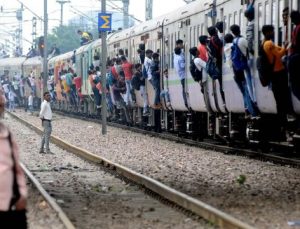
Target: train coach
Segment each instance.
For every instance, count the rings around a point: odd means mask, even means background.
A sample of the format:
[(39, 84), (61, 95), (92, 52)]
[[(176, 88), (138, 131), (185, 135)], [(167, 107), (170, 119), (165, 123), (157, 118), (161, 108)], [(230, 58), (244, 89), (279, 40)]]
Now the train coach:
[[(293, 141), (287, 142), (276, 137), (279, 127), (277, 126), (276, 105), (272, 91), (268, 88), (261, 85), (255, 65), (251, 70), (253, 74), (255, 93), (257, 100), (257, 105), (261, 115), (260, 120), (246, 120), (244, 116), (245, 109), (242, 95), (235, 82), (231, 68), (223, 62), (223, 75), (222, 80), (225, 102), (222, 98), (219, 82), (207, 77), (206, 88), (202, 94), (200, 84), (194, 81), (188, 67), (192, 56), (187, 52), (190, 48), (198, 45), (198, 36), (207, 34), (207, 28), (222, 20), (224, 26), (224, 34), (229, 33), (231, 25), (236, 24), (240, 26), (242, 34), (245, 35), (246, 23), (244, 12), (247, 6), (247, 1), (239, 0), (199, 0), (191, 3), (175, 11), (125, 30), (109, 34), (107, 40), (107, 52), (110, 60), (115, 57), (121, 49), (130, 62), (135, 63), (141, 62), (138, 52), (138, 48), (150, 49), (160, 54), (161, 88), (168, 91), (170, 96), (170, 106), (166, 107), (166, 101), (162, 99), (163, 108), (159, 111), (151, 109), (151, 115), (146, 118), (142, 116), (143, 100), (139, 91), (135, 91), (137, 106), (131, 109), (134, 124), (143, 124), (150, 128), (159, 125), (161, 129), (178, 133), (185, 134), (201, 139), (209, 136), (228, 141), (240, 140), (255, 143), (281, 141), (290, 145), (298, 146), (297, 121), (290, 122), (290, 135), (293, 136)], [(49, 67), (54, 73), (59, 105), (54, 105), (61, 109), (91, 115), (96, 113), (96, 109), (92, 91), (88, 78), (88, 70), (91, 65), (96, 66), (106, 64), (106, 60), (101, 60), (101, 40), (99, 39), (79, 48), (73, 52), (57, 56), (49, 60)], [(254, 4), (255, 14), (255, 60), (258, 53), (259, 45), (263, 38), (261, 31), (262, 25), (271, 24), (275, 26), (275, 43), (280, 44), (285, 39), (283, 33), (284, 27), (280, 15), (284, 8), (299, 10), (299, 2), (295, 0), (256, 0)], [(81, 79), (82, 106), (74, 110), (62, 93), (64, 93), (58, 73), (71, 67)], [(173, 51), (175, 47), (175, 41), (182, 38), (184, 44), (186, 67), (186, 75), (184, 91), (186, 95), (189, 109), (185, 105), (182, 94), (181, 83), (175, 72), (173, 58)], [(148, 96), (148, 105), (153, 106), (154, 90), (150, 83), (146, 81), (146, 89)], [(294, 112), (299, 116), (300, 108), (300, 102), (291, 92)], [(168, 77), (163, 77), (162, 71), (168, 69)], [(23, 66), (21, 58), (14, 66)], [(4, 71), (2, 67), (4, 60), (0, 60), (0, 71)], [(289, 41), (292, 35), (289, 30)], [(291, 28), (290, 21), (288, 28)]]

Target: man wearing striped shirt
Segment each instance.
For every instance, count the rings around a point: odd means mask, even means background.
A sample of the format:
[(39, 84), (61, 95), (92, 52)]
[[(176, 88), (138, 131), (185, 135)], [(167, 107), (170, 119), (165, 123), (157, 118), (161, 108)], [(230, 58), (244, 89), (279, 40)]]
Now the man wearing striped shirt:
[[(39, 116), (42, 120), (42, 126), (44, 127), (44, 131), (42, 137), (41, 143), (41, 147), (39, 153), (46, 153), (52, 154), (49, 147), (49, 143), (50, 137), (52, 130), (51, 119), (52, 121), (52, 111), (50, 105), (50, 101), (51, 97), (49, 92), (45, 92), (44, 95), (44, 100), (41, 105), (41, 110)], [(44, 150), (44, 145), (46, 149), (46, 152)]]

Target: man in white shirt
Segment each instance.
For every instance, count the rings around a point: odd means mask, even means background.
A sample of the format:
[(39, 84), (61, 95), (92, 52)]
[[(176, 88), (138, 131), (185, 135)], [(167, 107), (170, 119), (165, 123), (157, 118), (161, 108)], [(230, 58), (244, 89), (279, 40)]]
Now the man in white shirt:
[(46, 153), (52, 154), (49, 147), (49, 143), (50, 137), (52, 130), (51, 119), (52, 121), (52, 111), (50, 105), (50, 103), (51, 97), (49, 92), (45, 92), (44, 95), (44, 100), (41, 105), (41, 110), (39, 116), (42, 120), (42, 126), (44, 127), (44, 131), (42, 137), (41, 144), (40, 153), (45, 153), (44, 149), (44, 145), (45, 145), (46, 151)]
[[(254, 81), (252, 78), (251, 72), (249, 66), (247, 65), (246, 69), (242, 70), (236, 70), (234, 64), (234, 60), (232, 59), (234, 73), (235, 75), (235, 80), (243, 94), (244, 98), (244, 103), (246, 107), (246, 116), (248, 117), (250, 113), (252, 117), (254, 117), (258, 115), (258, 109), (256, 105), (256, 99), (254, 87)], [(248, 43), (246, 39), (245, 38), (241, 36), (240, 27), (237, 25), (233, 25), (229, 28), (234, 36), (233, 45), (237, 46), (240, 51), (244, 57), (248, 59), (249, 57)]]
[(143, 66), (145, 69), (147, 76), (147, 80), (150, 81), (151, 81), (152, 77), (151, 70), (152, 57), (153, 51), (149, 49), (147, 50), (146, 51), (146, 56), (144, 62), (144, 66)]

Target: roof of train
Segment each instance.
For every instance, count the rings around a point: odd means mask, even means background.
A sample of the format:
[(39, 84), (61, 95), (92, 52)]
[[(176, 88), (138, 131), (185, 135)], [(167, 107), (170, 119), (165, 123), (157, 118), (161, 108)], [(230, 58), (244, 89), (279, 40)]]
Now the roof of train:
[(23, 64), (24, 66), (27, 65), (42, 65), (42, 60), (41, 56), (34, 56), (36, 57), (29, 58), (25, 60)]
[(6, 66), (11, 65), (9, 66), (18, 65), (22, 65), (23, 63), (26, 59), (25, 57), (11, 57), (13, 58), (8, 58), (0, 59), (0, 66)]
[[(211, 6), (212, 0), (198, 0), (177, 9), (171, 12), (156, 18), (139, 24), (133, 27), (120, 31), (113, 33), (109, 39), (108, 38), (108, 42), (117, 42), (124, 39), (128, 38), (131, 35), (138, 35), (143, 33), (146, 31), (150, 31), (155, 29), (162, 25), (162, 23), (167, 24), (174, 22), (181, 19), (192, 15), (202, 11), (208, 10)], [(217, 4), (220, 4), (229, 0), (217, 0)]]

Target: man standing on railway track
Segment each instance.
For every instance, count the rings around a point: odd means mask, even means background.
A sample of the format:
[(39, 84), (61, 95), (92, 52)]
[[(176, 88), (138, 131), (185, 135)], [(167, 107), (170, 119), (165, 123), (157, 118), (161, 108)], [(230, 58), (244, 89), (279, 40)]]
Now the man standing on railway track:
[[(39, 153), (46, 153), (52, 154), (51, 150), (50, 152), (49, 143), (50, 137), (52, 130), (51, 119), (52, 121), (52, 111), (50, 105), (50, 103), (51, 97), (49, 92), (45, 92), (44, 95), (44, 100), (41, 105), (41, 110), (39, 116), (41, 118), (42, 122), (42, 126), (44, 127), (44, 131), (42, 137), (41, 143), (41, 147)], [(44, 150), (44, 144), (46, 147), (46, 152)]]

